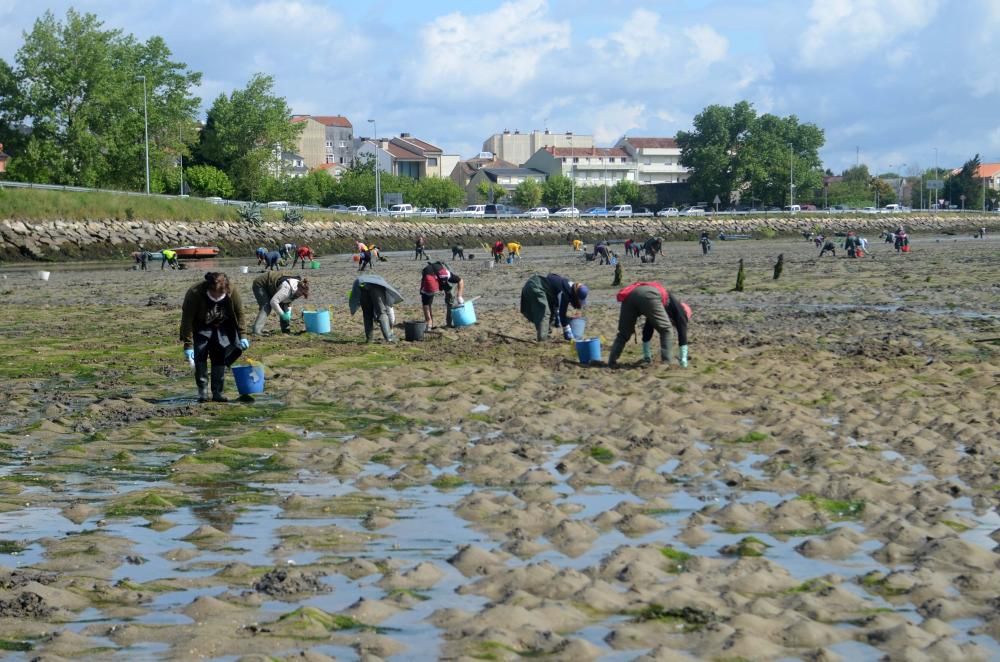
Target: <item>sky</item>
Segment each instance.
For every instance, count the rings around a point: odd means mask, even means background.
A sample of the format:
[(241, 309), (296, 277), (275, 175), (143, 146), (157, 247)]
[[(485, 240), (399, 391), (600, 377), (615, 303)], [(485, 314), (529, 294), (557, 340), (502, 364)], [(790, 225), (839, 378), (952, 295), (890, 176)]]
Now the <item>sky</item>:
[(599, 146), (611, 145), (622, 136), (669, 136), (691, 128), (693, 117), (708, 105), (750, 101), (758, 110), (813, 123), (825, 130), (824, 165), (838, 173), (859, 161), (878, 171), (913, 172), (936, 165), (956, 167), (978, 152), (984, 162), (1000, 162), (1000, 0), (464, 0), (173, 0), (169, 3), (131, 0), (0, 0), (0, 57), (12, 64), (25, 32), (46, 9), (62, 20), (68, 8), (97, 15), (107, 28), (121, 29), (141, 40), (161, 35), (177, 59), (204, 76), (197, 93), (206, 111), (216, 97), (243, 87), (256, 71), (274, 76), (276, 90), (297, 114), (343, 114), (351, 120), (357, 135), (370, 135), (367, 119), (375, 119), (381, 137), (407, 132), (464, 158), (476, 155), (489, 135), (503, 131), (543, 129), (593, 135)]

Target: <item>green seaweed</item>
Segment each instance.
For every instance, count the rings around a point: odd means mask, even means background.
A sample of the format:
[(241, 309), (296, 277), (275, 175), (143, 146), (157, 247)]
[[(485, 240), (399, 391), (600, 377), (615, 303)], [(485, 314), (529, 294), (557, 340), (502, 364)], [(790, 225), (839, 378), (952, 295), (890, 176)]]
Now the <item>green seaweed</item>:
[(755, 443), (763, 441), (767, 439), (769, 435), (758, 431), (751, 431), (744, 435), (731, 441), (731, 443), (738, 444)]
[(22, 552), (28, 547), (23, 542), (19, 541), (4, 539), (0, 539), (0, 554), (14, 555)]
[(603, 446), (598, 445), (590, 447), (589, 451), (589, 456), (600, 463), (607, 464), (611, 463), (615, 457), (614, 453), (609, 449)]
[(687, 564), (694, 556), (691, 554), (678, 550), (671, 546), (659, 548), (662, 555), (671, 562), (669, 572), (673, 574), (678, 574), (687, 570)]
[(445, 474), (432, 481), (431, 485), (438, 489), (445, 490), (453, 489), (461, 487), (467, 484), (467, 481), (457, 476), (449, 474)]
[(865, 503), (864, 499), (852, 500), (840, 500), (824, 498), (811, 493), (797, 497), (798, 499), (810, 502), (818, 509), (823, 511), (830, 515), (834, 520), (844, 520), (855, 519), (859, 517), (864, 513)]
[(632, 614), (635, 622), (647, 622), (654, 621), (675, 624), (684, 632), (697, 632), (710, 623), (717, 621), (716, 614), (694, 607), (666, 608), (656, 603), (652, 603)]

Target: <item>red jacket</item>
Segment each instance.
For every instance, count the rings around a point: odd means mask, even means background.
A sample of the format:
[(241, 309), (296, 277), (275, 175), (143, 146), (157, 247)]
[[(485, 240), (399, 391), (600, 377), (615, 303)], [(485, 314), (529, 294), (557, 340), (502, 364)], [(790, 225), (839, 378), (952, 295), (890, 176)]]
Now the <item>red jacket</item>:
[(617, 301), (622, 302), (638, 287), (643, 286), (647, 286), (655, 288), (660, 292), (662, 300), (664, 306), (666, 306), (669, 296), (668, 292), (659, 282), (635, 282), (619, 291), (616, 297)]

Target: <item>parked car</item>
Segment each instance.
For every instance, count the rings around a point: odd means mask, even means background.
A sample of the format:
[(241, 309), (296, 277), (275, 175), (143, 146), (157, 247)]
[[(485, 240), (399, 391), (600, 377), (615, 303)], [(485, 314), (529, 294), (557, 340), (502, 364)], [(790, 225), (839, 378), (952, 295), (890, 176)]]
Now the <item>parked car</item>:
[(878, 209), (876, 207), (872, 206), (868, 206), (860, 210), (861, 213), (871, 214), (875, 214), (878, 213)]
[(456, 217), (462, 217), (465, 212), (460, 208), (446, 208), (442, 213), (443, 216), (455, 218)]
[(696, 207), (692, 206), (694, 207), (689, 207), (682, 211), (679, 215), (688, 216), (700, 216), (706, 214), (706, 210), (701, 207)]
[(509, 206), (504, 204), (486, 204), (483, 215), (493, 217), (508, 217), (518, 214), (521, 210)]
[(212, 204), (221, 205), (225, 204), (225, 200), (218, 196), (211, 196), (203, 199)]
[(581, 215), (578, 209), (574, 207), (563, 207), (552, 213), (552, 216), (557, 217), (578, 217)]
[(661, 209), (657, 212), (657, 216), (661, 217), (672, 216), (676, 216), (680, 213), (678, 209), (674, 207), (669, 207)]
[(549, 218), (549, 210), (545, 207), (537, 207), (528, 210), (527, 214), (526, 214), (528, 218)]
[(349, 206), (347, 209), (348, 213), (357, 214), (363, 215), (367, 213), (368, 211), (366, 207), (362, 205), (355, 205), (353, 206)]
[(289, 208), (289, 202), (285, 201), (271, 201), (266, 204), (266, 208)]
[(485, 215), (486, 205), (468, 205), (465, 209), (463, 215), (466, 217), (481, 217)]
[(398, 217), (414, 215), (414, 209), (412, 205), (407, 203), (392, 205), (389, 209), (389, 215)]
[(838, 204), (831, 207), (830, 208), (831, 211), (840, 212), (844, 212), (853, 211), (853, 208), (847, 205)]
[(883, 212), (900, 212), (902, 209), (901, 205), (897, 204), (888, 204), (883, 207)]
[(787, 205), (783, 207), (783, 211), (790, 213), (794, 213), (802, 211), (802, 207), (799, 205)]
[(633, 212), (633, 216), (638, 217), (654, 217), (654, 212), (648, 208), (643, 207), (638, 209)]
[(334, 204), (327, 207), (328, 210), (337, 212), (341, 212), (345, 213), (349, 212), (349, 207), (341, 204)]
[(614, 205), (610, 210), (606, 211), (608, 216), (630, 218), (633, 214), (632, 206), (628, 204)]
[(435, 217), (439, 214), (436, 208), (421, 208), (416, 214), (422, 217)]
[(608, 216), (608, 210), (603, 207), (594, 207), (587, 210), (582, 214), (585, 216)]

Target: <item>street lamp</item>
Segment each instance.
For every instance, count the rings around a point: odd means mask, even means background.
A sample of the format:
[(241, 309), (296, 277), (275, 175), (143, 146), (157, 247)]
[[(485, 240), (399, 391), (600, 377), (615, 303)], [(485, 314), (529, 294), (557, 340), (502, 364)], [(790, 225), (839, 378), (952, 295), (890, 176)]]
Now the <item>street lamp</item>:
[(367, 121), (373, 125), (375, 152), (375, 161), (374, 165), (375, 169), (375, 210), (376, 216), (380, 216), (381, 207), (380, 206), (380, 177), (379, 154), (380, 149), (377, 132), (377, 125), (375, 119), (368, 119)]
[(184, 196), (184, 182), (183, 159), (183, 133), (182, 131), (183, 127), (182, 124), (179, 128), (179, 137), (180, 145), (178, 149), (180, 173), (180, 195)]
[(147, 196), (150, 192), (150, 180), (149, 157), (148, 117), (147, 102), (146, 75), (137, 75), (135, 79), (142, 80), (143, 86), (144, 127), (145, 143), (145, 186)]

